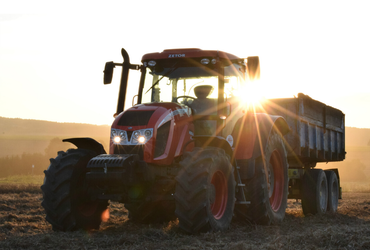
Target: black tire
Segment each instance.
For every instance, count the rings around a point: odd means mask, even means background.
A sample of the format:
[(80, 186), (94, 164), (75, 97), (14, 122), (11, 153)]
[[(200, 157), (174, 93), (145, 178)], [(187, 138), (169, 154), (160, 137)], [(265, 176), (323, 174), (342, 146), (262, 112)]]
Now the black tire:
[(235, 182), (232, 165), (230, 163), (229, 159), (224, 150), (218, 148), (209, 147), (205, 148), (196, 148), (191, 152), (185, 153), (183, 159), (180, 163), (182, 168), (176, 179), (177, 183), (175, 193), (176, 209), (175, 213), (179, 220), (179, 227), (186, 232), (190, 233), (194, 233), (216, 231), (223, 231), (229, 228), (232, 219), (235, 202)]
[(281, 134), (276, 131), (272, 131), (267, 145), (265, 151), (266, 168), (262, 161), (256, 163), (254, 177), (244, 183), (246, 185), (244, 189), (246, 198), (246, 200), (251, 202), (250, 205), (237, 204), (235, 207), (235, 215), (242, 220), (246, 220), (252, 223), (264, 225), (277, 224), (283, 221), (287, 205), (288, 189), (288, 185), (289, 181), (288, 176), (288, 167), (287, 154)]
[(328, 198), (327, 211), (333, 213), (337, 212), (339, 195), (339, 188), (338, 179), (336, 173), (333, 171), (327, 170), (325, 171), (324, 171), (326, 175), (328, 187)]
[(327, 211), (328, 197), (328, 188), (327, 179), (325, 173), (322, 169), (312, 169), (305, 171), (302, 180), (302, 207), (304, 215), (313, 214), (323, 214)]
[(66, 152), (60, 151), (55, 159), (50, 159), (51, 163), (45, 173), (44, 183), (41, 187), (43, 194), (43, 198), (42, 205), (46, 212), (46, 219), (52, 226), (54, 231), (72, 231), (80, 229), (90, 230), (93, 229), (99, 229), (102, 219), (102, 213), (107, 209), (108, 203), (106, 200), (102, 201), (93, 201), (89, 199), (85, 182), (85, 177), (87, 170), (86, 166), (90, 159), (97, 155), (94, 151), (83, 149), (70, 149)]

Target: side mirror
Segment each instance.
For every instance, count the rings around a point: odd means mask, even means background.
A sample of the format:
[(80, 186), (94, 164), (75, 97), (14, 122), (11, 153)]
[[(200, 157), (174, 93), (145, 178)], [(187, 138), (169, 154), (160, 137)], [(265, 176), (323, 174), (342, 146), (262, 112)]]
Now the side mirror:
[(104, 74), (104, 84), (110, 84), (112, 82), (113, 72), (115, 65), (113, 61), (109, 62), (106, 62), (104, 72), (103, 70)]
[(247, 60), (247, 67), (248, 73), (250, 80), (256, 80), (260, 78), (260, 65), (259, 58), (258, 56), (254, 56), (252, 57), (248, 57)]

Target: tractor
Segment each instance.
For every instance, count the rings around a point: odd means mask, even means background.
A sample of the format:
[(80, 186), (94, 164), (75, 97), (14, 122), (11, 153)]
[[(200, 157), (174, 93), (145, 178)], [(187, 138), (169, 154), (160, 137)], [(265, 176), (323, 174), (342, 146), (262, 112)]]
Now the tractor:
[[(233, 217), (253, 223), (267, 225), (280, 223), (284, 218), (288, 198), (302, 199), (303, 213), (324, 213), (328, 211), (336, 211), (341, 194), (338, 170), (325, 171), (315, 168), (316, 162), (339, 161), (344, 159), (344, 115), (339, 111), (301, 94), (298, 98), (276, 99), (265, 105), (248, 103), (246, 97), (250, 84), (255, 84), (260, 75), (259, 57), (240, 58), (224, 51), (192, 49), (169, 49), (162, 52), (145, 54), (142, 58), (142, 64), (131, 64), (128, 53), (122, 48), (123, 63), (107, 62), (104, 71), (104, 84), (111, 84), (115, 66), (122, 66), (122, 72), (117, 107), (110, 133), (109, 154), (100, 143), (90, 138), (71, 138), (62, 140), (73, 144), (78, 148), (58, 152), (57, 158), (51, 159), (41, 188), (43, 193), (42, 205), (46, 212), (46, 219), (56, 231), (65, 231), (98, 229), (111, 201), (123, 203), (128, 212), (129, 219), (136, 222), (149, 223), (168, 221), (178, 218), (179, 228), (188, 233), (196, 233), (227, 230)], [(125, 110), (124, 104), (127, 97), (128, 78), (130, 70), (138, 70), (141, 74), (137, 95), (133, 99), (133, 106)], [(319, 119), (307, 118), (301, 108), (318, 110), (317, 105), (326, 112)], [(343, 124), (329, 124), (332, 116), (342, 120)]]

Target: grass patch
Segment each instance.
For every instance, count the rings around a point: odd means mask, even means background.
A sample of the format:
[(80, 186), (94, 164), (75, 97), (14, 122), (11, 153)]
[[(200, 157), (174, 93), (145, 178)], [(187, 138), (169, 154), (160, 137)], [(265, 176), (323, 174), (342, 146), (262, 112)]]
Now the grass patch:
[(15, 175), (13, 176), (9, 176), (4, 178), (0, 178), (0, 194), (17, 193), (41, 193), (41, 191), (40, 187), (43, 183), (44, 175)]
[(346, 192), (361, 193), (370, 193), (370, 182), (341, 182), (342, 192)]
[(4, 178), (0, 178), (0, 185), (9, 185), (7, 184), (16, 185), (43, 185), (44, 175), (15, 175), (13, 176), (9, 176)]

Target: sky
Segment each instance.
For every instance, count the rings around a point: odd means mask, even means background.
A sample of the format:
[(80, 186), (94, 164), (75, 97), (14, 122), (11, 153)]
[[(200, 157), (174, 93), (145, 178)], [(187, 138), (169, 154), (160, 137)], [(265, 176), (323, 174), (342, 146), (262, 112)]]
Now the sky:
[[(0, 0), (0, 116), (5, 117), (54, 121), (99, 124), (111, 124), (116, 110), (120, 73), (116, 71), (111, 85), (103, 85), (103, 70), (106, 61), (122, 62), (121, 47), (128, 51), (132, 63), (140, 63), (143, 54), (174, 48), (196, 48), (225, 51), (241, 57), (259, 56), (261, 64), (261, 80), (254, 89), (258, 94), (267, 98), (294, 97), (300, 92), (343, 111), (346, 116), (346, 126), (370, 129), (370, 117), (367, 112), (370, 105), (370, 18), (368, 1), (205, 1), (189, 0), (185, 2), (160, 0), (152, 1), (80, 1)], [(139, 73), (130, 71), (129, 93), (137, 91)], [(126, 106), (130, 104), (133, 96), (128, 96)]]

